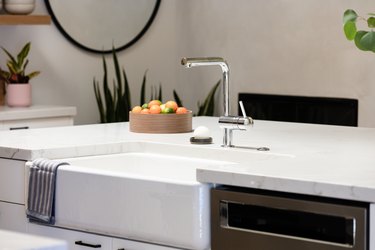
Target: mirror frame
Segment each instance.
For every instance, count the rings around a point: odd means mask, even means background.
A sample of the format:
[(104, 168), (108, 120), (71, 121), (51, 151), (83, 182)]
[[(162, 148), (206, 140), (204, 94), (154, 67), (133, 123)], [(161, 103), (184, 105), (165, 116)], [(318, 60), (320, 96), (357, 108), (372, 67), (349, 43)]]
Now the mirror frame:
[[(61, 25), (54, 13), (50, 4), (50, 0), (44, 0), (46, 8), (54, 23), (58, 29), (63, 35), (66, 39), (78, 47), (84, 50), (94, 53), (104, 54), (108, 54), (112, 52), (112, 49), (106, 50), (99, 50), (91, 48), (90, 48), (79, 42), (68, 34)], [(161, 0), (156, 0), (156, 1), (152, 14), (143, 28), (134, 38), (127, 43), (119, 47), (115, 48), (115, 51), (119, 51), (124, 50), (128, 48), (134, 44), (144, 35), (151, 25), (155, 18), (160, 6), (161, 2)]]

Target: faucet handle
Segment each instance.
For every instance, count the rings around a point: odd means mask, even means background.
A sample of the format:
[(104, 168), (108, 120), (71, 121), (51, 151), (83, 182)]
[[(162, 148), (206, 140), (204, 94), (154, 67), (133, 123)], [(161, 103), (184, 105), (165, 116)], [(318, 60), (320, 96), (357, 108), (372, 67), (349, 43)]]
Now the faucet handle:
[(239, 101), (239, 103), (243, 117), (246, 118), (247, 117), (245, 109), (242, 101)]
[(226, 128), (230, 130), (246, 130), (253, 125), (253, 119), (250, 117), (230, 116), (222, 116), (220, 117), (219, 118), (219, 123), (221, 128)]
[(235, 116), (223, 116), (219, 117), (219, 123), (222, 128), (226, 128), (232, 130), (246, 130), (254, 124), (254, 122), (252, 118), (247, 116), (245, 111), (244, 106), (242, 101), (239, 101), (239, 103), (243, 117)]
[(247, 125), (252, 126), (254, 123), (253, 119), (251, 117), (247, 116), (244, 106), (242, 101), (239, 101), (239, 103), (243, 117), (244, 120), (247, 120)]

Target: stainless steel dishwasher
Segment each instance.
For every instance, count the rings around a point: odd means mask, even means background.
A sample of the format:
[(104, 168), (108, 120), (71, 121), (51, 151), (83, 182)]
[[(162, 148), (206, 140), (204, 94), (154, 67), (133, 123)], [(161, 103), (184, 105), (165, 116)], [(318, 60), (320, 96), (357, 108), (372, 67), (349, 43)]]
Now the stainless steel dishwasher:
[(341, 250), (345, 249), (360, 250), (368, 250), (368, 204), (359, 202), (352, 202), (333, 199), (328, 199), (297, 195), (292, 195), (275, 192), (267, 192), (223, 186), (211, 190), (211, 250), (218, 250)]

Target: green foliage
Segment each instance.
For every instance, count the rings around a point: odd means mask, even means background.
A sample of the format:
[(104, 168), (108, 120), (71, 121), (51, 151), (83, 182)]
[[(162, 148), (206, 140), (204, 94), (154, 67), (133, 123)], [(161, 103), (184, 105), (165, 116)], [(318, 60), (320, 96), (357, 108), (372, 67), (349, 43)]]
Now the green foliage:
[[(193, 116), (212, 116), (214, 115), (215, 101), (215, 94), (221, 82), (220, 79), (213, 87), (208, 94), (205, 99), (202, 105), (199, 101), (198, 103), (198, 112)], [(175, 90), (173, 92), (174, 98), (178, 106), (183, 106), (182, 102), (179, 96)]]
[(162, 89), (161, 84), (159, 84), (159, 88), (155, 87), (157, 86), (152, 86), (151, 89), (151, 95), (150, 100), (160, 100), (160, 102), (163, 98), (162, 97)]
[(214, 115), (215, 99), (215, 94), (221, 81), (219, 80), (210, 91), (202, 105), (198, 101), (198, 111), (197, 116), (212, 116)]
[(173, 95), (176, 102), (179, 107), (183, 107), (184, 106), (180, 98), (175, 90), (173, 90)]
[[(102, 59), (103, 63), (103, 69), (104, 73), (103, 78), (102, 91), (101, 91), (99, 82), (94, 77), (93, 83), (94, 91), (100, 115), (100, 122), (103, 123), (120, 122), (129, 121), (129, 112), (132, 108), (131, 101), (131, 94), (125, 68), (121, 71), (116, 52), (113, 48), (112, 53), (116, 79), (113, 79), (112, 91), (109, 85), (107, 65), (104, 55)], [(140, 96), (141, 96), (141, 104), (145, 103), (146, 99), (146, 90), (147, 70), (146, 70), (143, 77)], [(152, 97), (156, 95), (157, 91), (155, 87), (151, 89), (151, 99), (157, 99), (162, 100), (162, 95), (161, 84), (160, 84), (157, 98)]]
[(114, 64), (116, 79), (117, 80), (113, 79), (113, 94), (109, 86), (108, 79), (108, 74), (106, 61), (104, 55), (102, 59), (103, 63), (103, 68), (104, 72), (103, 79), (103, 87), (102, 85), (103, 94), (101, 93), (100, 88), (99, 82), (94, 78), (93, 82), (94, 90), (95, 95), (100, 115), (100, 122), (105, 123), (127, 121), (129, 120), (129, 112), (131, 105), (131, 95), (129, 89), (129, 84), (127, 78), (126, 73), (124, 69), (122, 69), (122, 75), (115, 50), (113, 48), (112, 53)]
[(25, 73), (26, 68), (29, 62), (27, 58), (28, 55), (31, 47), (31, 43), (29, 41), (16, 56), (18, 57), (14, 57), (9, 51), (2, 47), (2, 49), (8, 57), (8, 60), (6, 64), (8, 68), (9, 71), (0, 71), (1, 74), (3, 78), (5, 78), (8, 83), (28, 83), (31, 78), (35, 77), (41, 73), (39, 71), (35, 71), (28, 74)]
[[(103, 69), (104, 70), (102, 89), (99, 82), (94, 77), (93, 82), (93, 86), (100, 116), (100, 122), (103, 123), (120, 122), (129, 121), (129, 112), (132, 108), (131, 101), (131, 96), (128, 79), (124, 69), (121, 70), (115, 50), (113, 48), (112, 53), (116, 79), (113, 79), (112, 91), (109, 85), (107, 64), (104, 56), (102, 57)], [(203, 104), (198, 103), (198, 113), (194, 116), (213, 116), (215, 104), (215, 94), (221, 81), (218, 81), (208, 94)], [(146, 99), (147, 70), (146, 70), (143, 77), (140, 93), (140, 101), (139, 106), (151, 100), (158, 100), (162, 101), (162, 87), (160, 82), (159, 87), (151, 86), (151, 94), (150, 99)], [(173, 92), (174, 98), (178, 106), (183, 106), (182, 102), (175, 89)]]
[[(349, 9), (344, 12), (343, 19), (343, 24), (344, 33), (347, 39), (354, 42), (358, 49), (365, 51), (370, 51), (375, 52), (375, 32), (371, 29), (375, 28), (375, 18), (373, 13), (368, 13), (369, 18), (360, 17), (353, 9)], [(360, 20), (365, 21), (370, 31), (360, 30), (357, 29), (357, 22)]]

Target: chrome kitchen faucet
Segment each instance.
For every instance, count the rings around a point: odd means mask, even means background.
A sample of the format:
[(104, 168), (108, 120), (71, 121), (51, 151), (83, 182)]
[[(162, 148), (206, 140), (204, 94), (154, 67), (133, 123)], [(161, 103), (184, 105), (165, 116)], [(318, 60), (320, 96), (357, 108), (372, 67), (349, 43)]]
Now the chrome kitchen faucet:
[(184, 66), (188, 68), (199, 66), (209, 66), (216, 65), (221, 67), (223, 74), (223, 86), (224, 116), (219, 117), (219, 121), (220, 127), (224, 129), (223, 140), (222, 147), (234, 147), (233, 143), (232, 145), (233, 130), (246, 130), (253, 125), (253, 120), (251, 117), (247, 117), (243, 107), (242, 102), (240, 103), (243, 115), (243, 117), (235, 116), (230, 116), (229, 113), (230, 102), (229, 101), (229, 66), (223, 58), (217, 57), (208, 57), (204, 58), (182, 58), (181, 63)]

